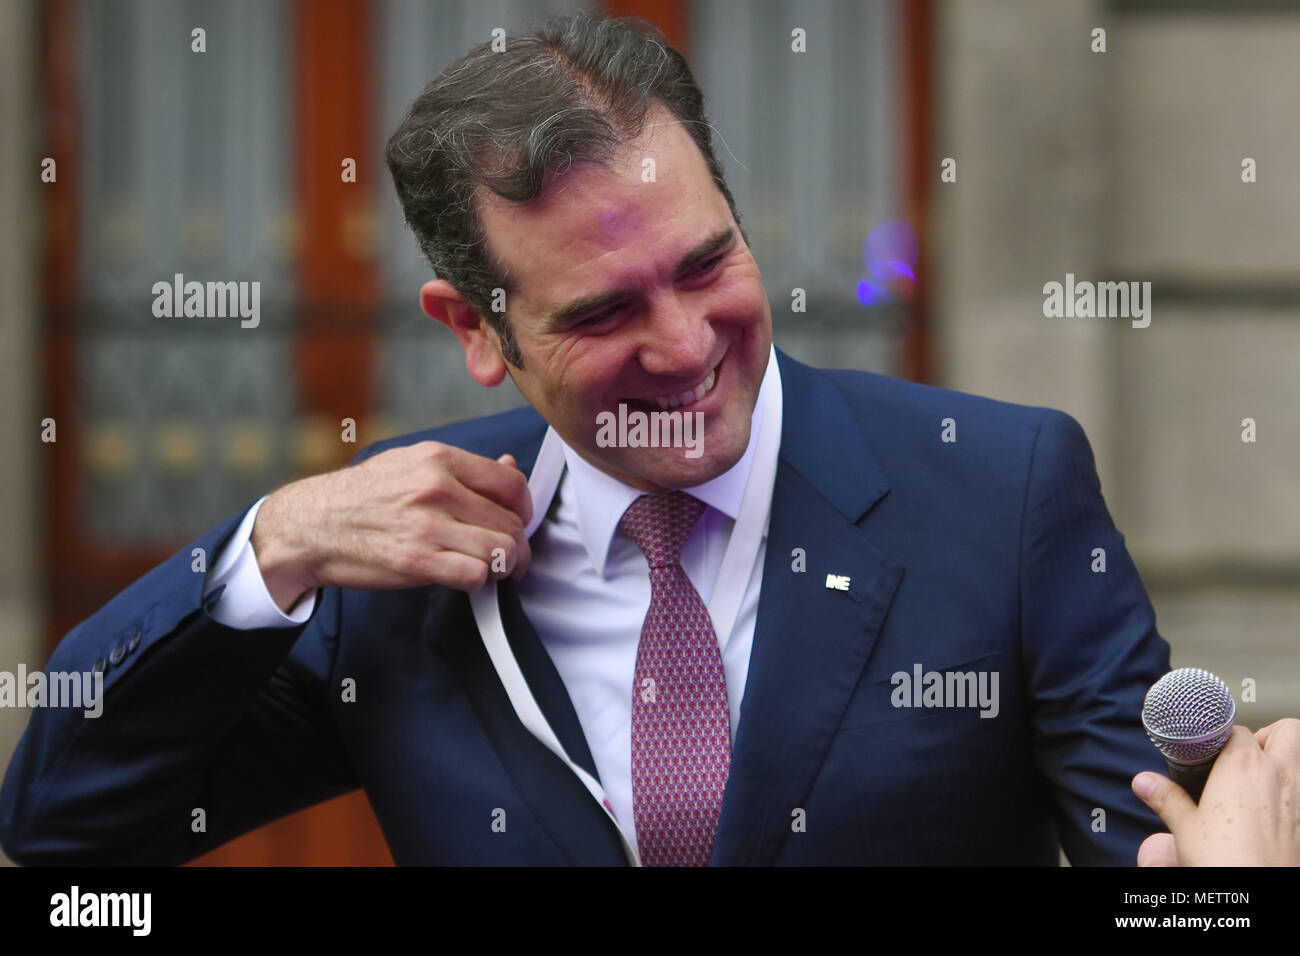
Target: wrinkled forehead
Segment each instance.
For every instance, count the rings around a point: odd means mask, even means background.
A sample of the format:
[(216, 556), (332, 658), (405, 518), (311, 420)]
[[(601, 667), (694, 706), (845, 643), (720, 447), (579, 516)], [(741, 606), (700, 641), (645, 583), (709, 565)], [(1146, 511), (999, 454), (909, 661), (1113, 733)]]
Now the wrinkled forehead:
[(641, 135), (619, 148), (606, 164), (576, 163), (549, 173), (539, 197), (526, 203), (514, 203), (482, 190), (476, 199), (490, 254), (508, 272), (513, 294), (535, 306), (559, 290), (571, 291), (575, 279), (580, 285), (586, 272), (622, 264), (627, 255), (650, 255), (674, 238), (674, 228), (681, 228), (692, 214), (713, 215), (708, 193), (716, 191), (699, 150), (676, 120), (656, 121), (653, 113)]
[(513, 203), (494, 194), (479, 192), (479, 211), (489, 246), (499, 260), (510, 265), (513, 272), (522, 273), (533, 260), (561, 250), (567, 255), (586, 255), (608, 251), (632, 237), (645, 222), (650, 190), (631, 174), (627, 165), (616, 161), (614, 165), (576, 164), (557, 174), (549, 174), (541, 195), (526, 203)]

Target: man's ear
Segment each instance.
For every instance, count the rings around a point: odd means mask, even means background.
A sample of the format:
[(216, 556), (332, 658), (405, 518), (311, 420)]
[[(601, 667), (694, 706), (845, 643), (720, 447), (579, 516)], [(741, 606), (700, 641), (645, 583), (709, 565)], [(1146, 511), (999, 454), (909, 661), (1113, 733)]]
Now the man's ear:
[(472, 378), (480, 385), (492, 387), (502, 383), (507, 370), (501, 351), (498, 337), (468, 301), (447, 281), (439, 279), (427, 282), (421, 289), (420, 297), (422, 310), (452, 331), (465, 351), (467, 367)]

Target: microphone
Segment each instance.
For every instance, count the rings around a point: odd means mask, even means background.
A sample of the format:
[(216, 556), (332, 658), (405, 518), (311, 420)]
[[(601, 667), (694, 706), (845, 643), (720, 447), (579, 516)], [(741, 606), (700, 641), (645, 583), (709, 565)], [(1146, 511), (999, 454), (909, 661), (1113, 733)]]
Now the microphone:
[(1180, 668), (1167, 673), (1149, 689), (1144, 701), (1141, 716), (1148, 737), (1165, 758), (1170, 777), (1198, 803), (1214, 761), (1230, 736), (1237, 706), (1228, 687), (1218, 676), (1199, 668)]

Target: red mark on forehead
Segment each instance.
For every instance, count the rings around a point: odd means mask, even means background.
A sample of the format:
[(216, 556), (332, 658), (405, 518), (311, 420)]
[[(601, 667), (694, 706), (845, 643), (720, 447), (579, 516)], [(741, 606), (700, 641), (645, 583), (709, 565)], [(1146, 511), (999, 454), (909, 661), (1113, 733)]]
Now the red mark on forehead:
[(631, 205), (623, 205), (617, 208), (604, 210), (599, 214), (598, 225), (599, 240), (605, 245), (621, 246), (626, 238), (636, 231), (640, 223), (640, 216)]

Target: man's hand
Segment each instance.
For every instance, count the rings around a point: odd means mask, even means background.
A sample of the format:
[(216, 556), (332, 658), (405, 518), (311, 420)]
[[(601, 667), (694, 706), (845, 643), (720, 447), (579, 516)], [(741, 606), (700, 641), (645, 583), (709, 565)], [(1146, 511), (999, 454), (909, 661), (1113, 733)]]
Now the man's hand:
[(1162, 818), (1172, 833), (1153, 834), (1139, 847), (1138, 866), (1209, 866), (1300, 865), (1300, 719), (1286, 718), (1253, 733), (1238, 724), (1214, 764), (1198, 806), (1183, 789), (1167, 778), (1149, 771), (1136, 775), (1132, 783), (1134, 792)]
[(251, 542), (270, 595), (282, 609), (289, 609), (306, 592), (319, 587), (393, 589), (438, 584), (471, 592), (490, 578), (523, 576), (532, 555), (523, 531), (533, 512), (525, 477), (509, 454), (494, 461), (441, 443), (429, 441), (387, 450), (351, 467), (297, 481), (279, 489), (266, 499), (255, 521)]

